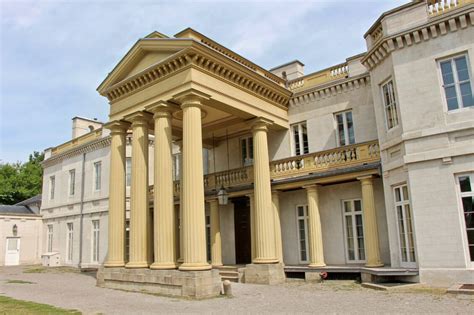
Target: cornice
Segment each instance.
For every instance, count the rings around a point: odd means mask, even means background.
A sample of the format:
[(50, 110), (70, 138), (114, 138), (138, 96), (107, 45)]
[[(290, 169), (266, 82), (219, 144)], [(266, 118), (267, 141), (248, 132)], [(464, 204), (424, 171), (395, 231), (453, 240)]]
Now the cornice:
[(219, 52), (211, 49), (198, 42), (194, 42), (191, 47), (184, 49), (162, 61), (147, 68), (138, 73), (133, 76), (115, 84), (105, 90), (102, 94), (107, 97), (111, 103), (121, 100), (141, 90), (159, 82), (179, 72), (192, 67), (196, 67), (207, 72), (209, 72), (223, 80), (227, 81), (272, 103), (282, 106), (286, 106), (291, 94), (287, 89), (250, 69), (238, 64), (233, 60)]
[(341, 80), (331, 82), (327, 84), (316, 86), (311, 88), (294, 94), (290, 100), (289, 103), (290, 106), (294, 106), (312, 101), (317, 101), (321, 99), (329, 98), (337, 95), (343, 93), (357, 89), (370, 83), (370, 75), (367, 73), (364, 74), (348, 78)]
[(403, 32), (379, 39), (373, 48), (371, 48), (361, 62), (369, 71), (373, 69), (394, 51), (407, 47), (445, 35), (449, 32), (455, 32), (460, 29), (464, 29), (470, 26), (474, 26), (474, 4), (470, 4), (459, 9), (430, 19), (428, 23)]

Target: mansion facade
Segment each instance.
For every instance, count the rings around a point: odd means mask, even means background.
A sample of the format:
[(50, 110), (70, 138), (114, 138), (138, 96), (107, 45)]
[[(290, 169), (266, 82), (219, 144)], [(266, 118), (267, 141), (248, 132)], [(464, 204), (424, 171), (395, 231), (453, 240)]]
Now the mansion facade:
[[(474, 0), (454, 1), (414, 1), (382, 14), (364, 36), (368, 51), (321, 71), (305, 74), (303, 62), (295, 61), (266, 70), (191, 28), (170, 37), (156, 32), (138, 40), (98, 88), (99, 93), (109, 99), (110, 111), (108, 123), (77, 117), (73, 119), (73, 140), (45, 151), (42, 210), (44, 252), (59, 252), (62, 264), (86, 268), (100, 268), (99, 285), (130, 289), (139, 285), (163, 294), (215, 296), (218, 271), (228, 266), (240, 266), (243, 282), (277, 283), (294, 274), (303, 273), (308, 280), (320, 272), (360, 272), (366, 281), (388, 277), (443, 286), (459, 283), (474, 283), (474, 40)], [(207, 279), (186, 288), (189, 277)], [(144, 274), (153, 278), (153, 288), (141, 278)]]

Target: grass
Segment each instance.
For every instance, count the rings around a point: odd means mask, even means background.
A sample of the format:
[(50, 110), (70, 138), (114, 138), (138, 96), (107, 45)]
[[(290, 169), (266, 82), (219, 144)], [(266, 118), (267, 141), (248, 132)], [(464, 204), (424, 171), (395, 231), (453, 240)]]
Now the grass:
[(4, 296), (0, 296), (0, 314), (82, 314), (76, 310), (70, 310), (58, 308), (50, 305), (31, 302), (28, 301), (18, 300)]
[(36, 284), (33, 282), (21, 280), (7, 280), (7, 284)]
[(77, 268), (69, 267), (51, 267), (35, 266), (31, 266), (33, 267), (28, 267), (23, 270), (23, 273), (78, 273), (81, 271)]

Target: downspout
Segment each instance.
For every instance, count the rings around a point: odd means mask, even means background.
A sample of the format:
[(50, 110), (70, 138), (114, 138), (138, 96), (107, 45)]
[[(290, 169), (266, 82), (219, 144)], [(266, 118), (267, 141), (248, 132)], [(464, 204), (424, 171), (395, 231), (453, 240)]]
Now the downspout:
[(86, 153), (83, 153), (82, 163), (81, 182), (81, 187), (80, 208), (80, 223), (79, 250), (79, 261), (78, 266), (80, 269), (82, 264), (83, 240), (83, 220), (84, 214), (83, 216), (84, 202), (84, 198), (85, 178), (85, 165)]

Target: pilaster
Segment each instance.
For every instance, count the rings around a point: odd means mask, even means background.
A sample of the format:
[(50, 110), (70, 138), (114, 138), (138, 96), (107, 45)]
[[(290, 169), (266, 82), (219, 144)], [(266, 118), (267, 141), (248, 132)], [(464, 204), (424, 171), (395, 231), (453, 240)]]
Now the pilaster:
[(222, 259), (222, 246), (221, 241), (220, 222), (219, 205), (217, 199), (212, 199), (209, 201), (210, 207), (210, 220), (211, 228), (210, 226), (211, 240), (211, 266), (223, 266)]
[(312, 185), (310, 186), (305, 186), (307, 192), (308, 206), (308, 214), (309, 236), (309, 248), (310, 260), (309, 267), (322, 267), (326, 265), (324, 261), (323, 243), (322, 236), (321, 223), (319, 210), (319, 206), (318, 185)]

